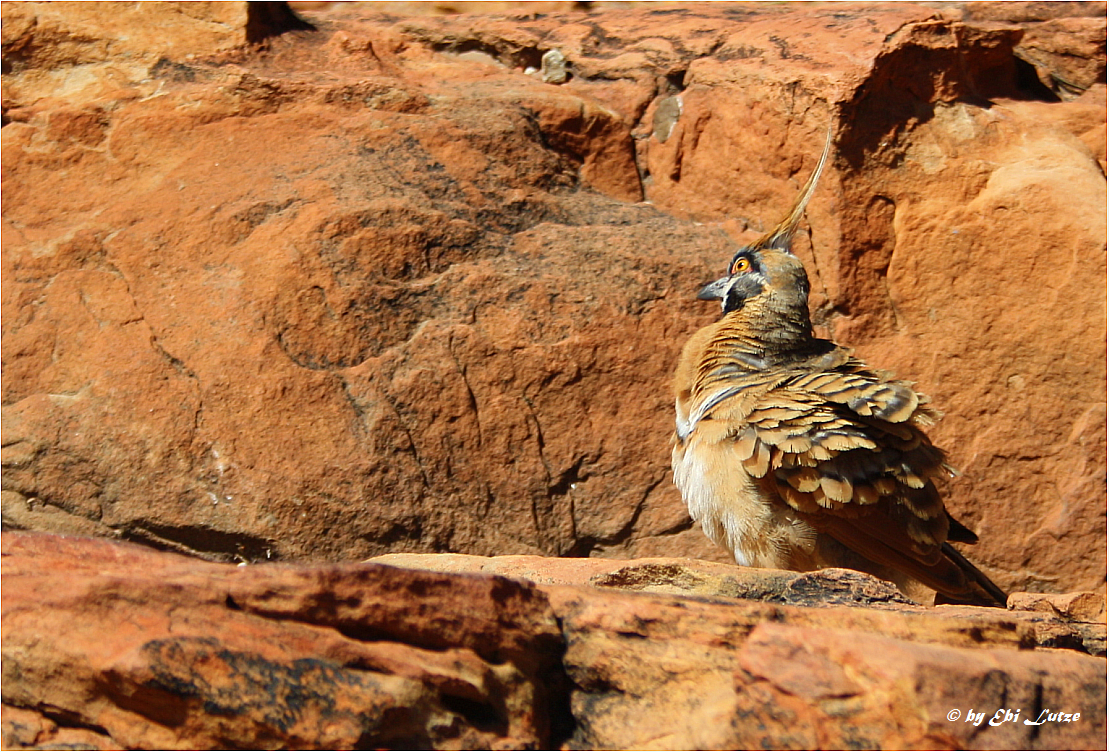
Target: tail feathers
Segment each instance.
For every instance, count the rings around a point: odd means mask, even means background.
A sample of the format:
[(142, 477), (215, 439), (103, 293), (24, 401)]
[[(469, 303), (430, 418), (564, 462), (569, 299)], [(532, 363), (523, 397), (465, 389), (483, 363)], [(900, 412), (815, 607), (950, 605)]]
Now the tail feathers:
[(947, 517), (949, 523), (948, 540), (960, 543), (974, 544), (978, 542), (978, 536), (972, 531), (956, 519), (948, 512)]
[(1007, 596), (1002, 590), (947, 542), (932, 550), (929, 556), (913, 554), (914, 545), (903, 528), (888, 515), (874, 514), (851, 519), (828, 515), (810, 516), (815, 528), (829, 534), (867, 560), (909, 576), (937, 592), (937, 603), (947, 603), (997, 607), (1006, 608)]
[(949, 543), (945, 542), (942, 546), (943, 554), (963, 572), (972, 586), (972, 593), (954, 595), (938, 593), (936, 603), (944, 603), (1000, 607), (1005, 609), (1008, 597), (1006, 593), (960, 553)]

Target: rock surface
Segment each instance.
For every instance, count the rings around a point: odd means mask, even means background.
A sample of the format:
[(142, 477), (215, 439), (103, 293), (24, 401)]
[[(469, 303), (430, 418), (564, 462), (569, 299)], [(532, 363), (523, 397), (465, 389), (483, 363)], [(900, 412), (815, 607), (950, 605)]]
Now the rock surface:
[[(104, 541), (21, 535), (4, 541), (4, 703), (39, 712), (57, 724), (103, 735), (105, 744), (134, 748), (318, 748), (537, 747), (550, 737), (549, 692), (559, 686), (555, 671), (561, 637), (553, 613), (543, 597), (521, 584), (501, 578), (452, 577), (385, 567), (336, 566), (307, 569), (218, 565)], [(18, 745), (45, 742), (7, 727)]]
[[(117, 17), (83, 4), (4, 3), (3, 518), (6, 527), (126, 538), (218, 560), (352, 560), (398, 551), (725, 559), (692, 524), (669, 480), (670, 373), (684, 339), (716, 315), (692, 293), (719, 272), (735, 245), (777, 219), (809, 169), (833, 120), (837, 155), (809, 210), (811, 232), (798, 249), (813, 278), (815, 320), (874, 365), (915, 380), (948, 415), (933, 434), (964, 474), (946, 490), (950, 508), (983, 538), (971, 557), (1006, 589), (1058, 592), (1105, 589), (1105, 313), (1104, 48), (1090, 42), (1104, 26), (1104, 3), (1063, 18), (1037, 16), (1022, 5), (983, 14), (913, 5), (736, 5), (407, 18), (358, 5), (321, 5), (303, 12), (308, 24), (242, 4), (144, 5)], [(542, 82), (542, 57), (553, 49), (562, 54), (570, 77), (561, 85)], [(1068, 81), (1064, 102), (1042, 80)]]
[[(1098, 634), (1103, 657), (1106, 627), (1045, 613), (962, 607), (925, 608), (897, 603), (896, 591), (866, 575), (828, 570), (817, 587), (804, 587), (804, 576), (686, 560), (623, 561), (425, 556), (384, 563), (329, 565), (219, 565), (107, 540), (5, 532), (2, 543), (3, 747), (40, 748), (561, 748), (843, 748), (1098, 749), (1105, 742), (1105, 658), (1091, 656), (1082, 636)], [(1070, 721), (1028, 725), (1043, 709), (1080, 715)], [(988, 724), (997, 709), (1020, 711), (1020, 722)], [(1047, 634), (1071, 637), (1071, 649), (1043, 648)], [(723, 597), (717, 588), (728, 581), (745, 586), (743, 597)], [(986, 711), (979, 723), (948, 717)], [(526, 572), (527, 578), (505, 577), (493, 571)]]

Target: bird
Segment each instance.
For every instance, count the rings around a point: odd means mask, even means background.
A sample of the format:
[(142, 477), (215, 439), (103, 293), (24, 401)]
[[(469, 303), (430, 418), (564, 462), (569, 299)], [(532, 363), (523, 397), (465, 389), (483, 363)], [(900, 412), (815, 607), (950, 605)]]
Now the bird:
[(693, 334), (683, 347), (674, 376), (676, 423), (672, 449), (673, 478), (694, 520), (742, 566), (808, 571), (833, 567), (859, 570), (889, 581), (917, 602), (1006, 607), (1007, 594), (951, 545), (977, 543), (978, 537), (948, 512), (935, 482), (958, 474), (924, 431), (942, 416), (911, 383), (869, 367), (848, 348), (814, 335), (808, 304), (810, 285), (804, 266), (792, 250), (792, 242), (833, 147), (833, 130), (829, 128), (824, 150), (785, 218), (768, 232), (734, 252), (725, 275), (701, 288), (698, 300), (720, 300), (721, 318)]

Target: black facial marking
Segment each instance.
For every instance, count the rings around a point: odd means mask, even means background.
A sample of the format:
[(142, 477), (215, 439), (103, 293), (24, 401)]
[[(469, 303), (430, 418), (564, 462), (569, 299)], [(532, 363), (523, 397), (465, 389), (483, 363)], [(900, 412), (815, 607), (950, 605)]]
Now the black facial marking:
[(748, 273), (740, 276), (729, 288), (723, 301), (723, 314), (742, 309), (747, 300), (757, 296), (763, 291), (764, 286), (756, 277)]

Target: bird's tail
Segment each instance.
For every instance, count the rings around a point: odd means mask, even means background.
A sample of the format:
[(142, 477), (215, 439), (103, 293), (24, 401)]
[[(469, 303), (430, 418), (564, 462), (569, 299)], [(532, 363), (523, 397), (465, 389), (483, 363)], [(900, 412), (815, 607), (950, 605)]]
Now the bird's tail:
[(960, 553), (950, 543), (944, 542), (942, 546), (943, 554), (963, 572), (972, 586), (972, 591), (965, 598), (961, 595), (957, 597), (937, 593), (936, 604), (944, 603), (985, 606), (1006, 607), (1008, 597), (1006, 593)]

